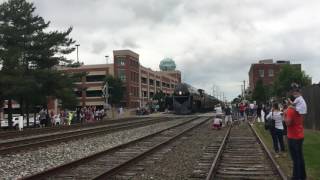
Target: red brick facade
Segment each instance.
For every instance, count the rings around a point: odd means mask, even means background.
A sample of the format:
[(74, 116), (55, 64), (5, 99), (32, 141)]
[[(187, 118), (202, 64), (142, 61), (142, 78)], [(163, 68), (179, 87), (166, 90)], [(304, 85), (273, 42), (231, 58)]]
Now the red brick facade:
[(122, 103), (123, 106), (132, 108), (136, 107), (143, 106), (148, 102), (152, 101), (152, 98), (154, 94), (161, 90), (167, 95), (171, 95), (177, 83), (181, 82), (181, 75), (180, 71), (166, 71), (168, 72), (160, 71), (154, 71), (149, 68), (144, 67), (140, 65), (139, 59), (139, 55), (129, 50), (117, 50), (113, 51), (114, 55), (114, 75), (119, 78), (124, 82), (126, 91)]
[(260, 79), (262, 80), (264, 85), (272, 85), (274, 81), (276, 76), (277, 76), (281, 69), (284, 65), (288, 65), (294, 66), (300, 70), (301, 70), (301, 64), (290, 64), (290, 62), (288, 61), (278, 61), (274, 63), (273, 60), (262, 60), (258, 63), (252, 64), (249, 71), (249, 86), (251, 90), (255, 89), (256, 82)]

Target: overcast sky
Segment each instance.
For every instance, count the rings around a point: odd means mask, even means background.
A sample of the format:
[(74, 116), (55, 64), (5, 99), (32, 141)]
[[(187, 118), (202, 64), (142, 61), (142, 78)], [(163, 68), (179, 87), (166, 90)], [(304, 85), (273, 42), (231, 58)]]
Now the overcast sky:
[[(183, 80), (197, 87), (212, 91), (212, 85), (218, 86), (230, 100), (240, 93), (241, 81), (248, 80), (248, 72), (251, 64), (261, 59), (290, 60), (294, 63), (302, 63), (302, 68), (313, 78), (313, 82), (320, 82), (320, 76), (318, 72), (320, 52), (320, 0), (303, 1), (299, 0), (223, 0), (98, 0), (33, 0), (36, 6), (38, 14), (51, 21), (51, 28), (60, 30), (67, 29), (70, 25), (74, 28), (71, 35), (80, 45), (79, 52), (80, 60), (87, 64), (105, 63), (105, 55), (112, 57), (112, 50), (121, 49), (130, 49), (140, 54), (140, 61), (142, 65), (157, 70), (161, 59), (165, 57), (171, 57), (176, 61), (177, 69), (182, 71)], [(76, 51), (70, 57), (76, 59)]]

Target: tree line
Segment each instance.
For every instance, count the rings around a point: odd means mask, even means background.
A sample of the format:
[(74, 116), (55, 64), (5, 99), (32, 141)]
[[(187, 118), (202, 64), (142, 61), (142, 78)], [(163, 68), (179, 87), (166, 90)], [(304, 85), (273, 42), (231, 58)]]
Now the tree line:
[(71, 107), (77, 104), (77, 98), (73, 91), (74, 85), (72, 81), (80, 75), (74, 74), (69, 74), (58, 71), (57, 66), (63, 64), (68, 65), (73, 64), (73, 61), (64, 57), (75, 50), (74, 46), (75, 40), (69, 37), (73, 27), (68, 27), (65, 31), (49, 30), (50, 21), (46, 21), (40, 16), (35, 14), (35, 8), (34, 4), (23, 0), (10, 0), (0, 4), (0, 106), (2, 106), (4, 101), (8, 100), (8, 114), (9, 126), (12, 126), (12, 101), (19, 102), (21, 114), (27, 114), (27, 120), (29, 119), (28, 114), (34, 107), (39, 106), (46, 107), (49, 98), (55, 98), (60, 99), (63, 107)]
[(272, 97), (279, 100), (282, 98), (287, 96), (290, 89), (292, 83), (296, 83), (300, 85), (302, 88), (311, 85), (311, 77), (310, 77), (303, 71), (302, 71), (294, 66), (290, 65), (283, 65), (280, 71), (275, 78), (275, 79), (272, 85), (268, 85), (264, 84), (262, 80), (260, 79), (256, 82), (255, 87), (255, 89), (251, 92), (247, 98), (247, 99), (256, 101), (259, 103), (265, 103), (269, 101)]

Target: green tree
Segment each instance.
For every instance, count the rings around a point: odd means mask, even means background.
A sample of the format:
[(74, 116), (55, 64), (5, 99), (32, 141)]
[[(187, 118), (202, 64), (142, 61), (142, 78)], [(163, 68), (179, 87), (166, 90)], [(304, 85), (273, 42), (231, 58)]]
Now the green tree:
[(159, 109), (160, 107), (159, 111), (164, 111), (166, 102), (165, 103), (166, 97), (165, 92), (164, 94), (162, 90), (159, 91), (158, 91), (154, 94), (153, 99), (158, 101)]
[(108, 103), (111, 104), (112, 112), (112, 118), (114, 118), (114, 107), (115, 105), (119, 105), (124, 96), (125, 90), (123, 86), (123, 82), (119, 79), (112, 76), (106, 76), (105, 81), (105, 83), (108, 83), (108, 95), (109, 95), (108, 99)]
[(278, 97), (282, 97), (286, 96), (286, 94), (290, 89), (292, 83), (294, 82), (298, 84), (302, 87), (304, 87), (310, 85), (311, 85), (311, 78), (303, 71), (302, 71), (294, 66), (290, 65), (284, 65), (278, 75), (275, 78), (275, 80), (272, 88), (273, 90), (273, 94)]
[(107, 76), (105, 80), (108, 84), (108, 89), (109, 87), (108, 93), (109, 91), (109, 97), (108, 102), (112, 105), (119, 105), (122, 99), (125, 92), (124, 91), (123, 82), (119, 79), (112, 76)]
[[(68, 64), (72, 62), (63, 56), (70, 53), (76, 48), (70, 46), (75, 43), (69, 36), (73, 28), (69, 28), (64, 32), (56, 31), (50, 31), (47, 29), (51, 23), (46, 21), (41, 17), (34, 14), (35, 8), (33, 4), (23, 0), (10, 0), (0, 4), (0, 65), (2, 65), (0, 81), (0, 90), (2, 93), (3, 99), (14, 100), (18, 101), (28, 111), (30, 104), (46, 104), (48, 97), (53, 97), (62, 98), (62, 101), (71, 101), (75, 102), (73, 98), (71, 89), (67, 90), (72, 85), (62, 86), (70, 82), (68, 77), (57, 71), (54, 67), (62, 63)], [(11, 125), (11, 113), (9, 113), (9, 125)], [(33, 98), (30, 94), (38, 96)]]
[(263, 84), (263, 82), (260, 78), (256, 83), (255, 88), (252, 93), (252, 99), (257, 101), (259, 103), (263, 103), (268, 101), (271, 96), (271, 91), (269, 86)]

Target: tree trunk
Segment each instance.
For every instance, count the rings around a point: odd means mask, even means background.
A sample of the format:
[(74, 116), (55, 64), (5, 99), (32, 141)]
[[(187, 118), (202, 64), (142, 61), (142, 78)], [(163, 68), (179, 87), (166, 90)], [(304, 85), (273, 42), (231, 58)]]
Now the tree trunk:
[[(36, 127), (37, 123), (36, 125), (36, 121), (37, 113), (35, 108), (34, 113), (34, 127)], [(40, 122), (39, 121), (39, 123), (40, 123)]]
[(115, 119), (114, 114), (114, 107), (115, 106), (111, 105), (112, 115), (112, 119)]
[(3, 104), (4, 106), (4, 102), (1, 98), (0, 103), (0, 128), (1, 126), (1, 120), (5, 119), (4, 118), (4, 114), (3, 111), (4, 109)]
[[(26, 103), (26, 117), (27, 123), (27, 127), (29, 127), (29, 103), (27, 99), (25, 105)], [(34, 120), (35, 122), (35, 118), (34, 116)]]
[(23, 101), (23, 100), (24, 99), (20, 98), (19, 107), (20, 105), (20, 115), (23, 116), (24, 116), (23, 109), (23, 104), (24, 106)]
[(12, 128), (13, 123), (12, 118), (12, 99), (8, 99), (8, 124), (9, 128)]

